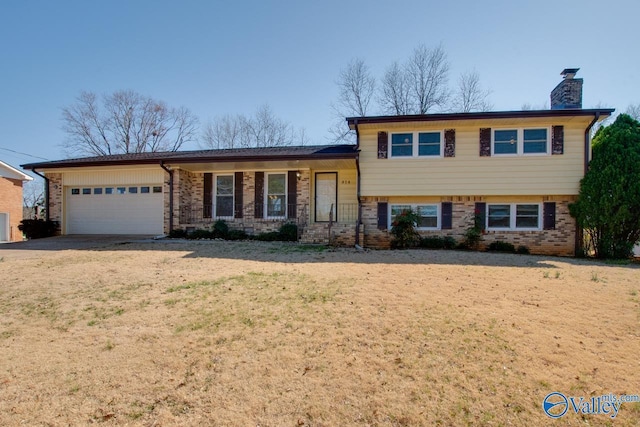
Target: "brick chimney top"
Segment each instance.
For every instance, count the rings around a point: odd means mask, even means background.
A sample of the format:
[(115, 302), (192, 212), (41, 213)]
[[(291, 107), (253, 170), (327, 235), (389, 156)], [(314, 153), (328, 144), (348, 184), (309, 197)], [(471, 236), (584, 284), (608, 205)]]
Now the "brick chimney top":
[(579, 69), (580, 68), (566, 68), (561, 73), (563, 80), (555, 87), (551, 93), (550, 98), (551, 110), (561, 109), (582, 109), (582, 93), (583, 79), (579, 78), (574, 78)]
[(565, 79), (572, 79), (579, 70), (581, 68), (566, 68), (560, 73), (564, 78)]

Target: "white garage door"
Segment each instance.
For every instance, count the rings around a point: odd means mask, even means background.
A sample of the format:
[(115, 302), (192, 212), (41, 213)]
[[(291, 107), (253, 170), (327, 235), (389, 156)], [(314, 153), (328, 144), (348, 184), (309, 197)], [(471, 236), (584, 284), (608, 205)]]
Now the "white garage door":
[(125, 186), (66, 187), (66, 234), (153, 234), (158, 235), (163, 233), (164, 211), (162, 185), (133, 185)]

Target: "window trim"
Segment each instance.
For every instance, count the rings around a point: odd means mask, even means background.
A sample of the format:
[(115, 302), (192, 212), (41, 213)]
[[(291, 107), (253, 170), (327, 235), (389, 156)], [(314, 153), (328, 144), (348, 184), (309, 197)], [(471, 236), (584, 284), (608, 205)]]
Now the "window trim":
[(389, 202), (388, 205), (387, 225), (389, 231), (392, 227), (393, 219), (392, 211), (394, 206), (409, 206), (412, 211), (417, 212), (418, 206), (436, 206), (436, 217), (437, 227), (416, 227), (416, 230), (421, 231), (436, 231), (442, 229), (442, 212), (441, 203), (393, 203)]
[[(235, 176), (233, 172), (229, 174), (226, 173), (216, 174), (213, 175), (212, 196), (212, 216), (217, 219), (233, 219), (235, 210)], [(232, 183), (232, 190), (231, 195), (232, 201), (232, 210), (231, 215), (227, 216), (217, 216), (217, 196), (218, 198), (217, 189), (217, 177), (231, 177)]]
[[(390, 132), (388, 138), (388, 158), (399, 159), (405, 158), (408, 159), (414, 159), (418, 158), (422, 159), (437, 158), (444, 158), (444, 129), (439, 130), (431, 130), (396, 132)], [(426, 133), (436, 133), (440, 135), (439, 154), (437, 155), (419, 155), (419, 147), (420, 146), (419, 139), (420, 134), (424, 134)], [(412, 155), (393, 155), (393, 136), (400, 134), (412, 134)]]
[[(537, 202), (528, 202), (506, 203), (494, 202), (496, 203), (486, 203), (485, 212), (485, 229), (488, 231), (543, 231), (543, 203)], [(516, 222), (517, 206), (520, 205), (534, 205), (538, 206), (538, 227), (516, 227)], [(509, 205), (509, 222), (510, 224), (508, 228), (504, 227), (489, 227), (489, 210), (490, 206), (495, 206), (497, 205)]]
[[(491, 157), (506, 157), (529, 156), (547, 156), (551, 155), (551, 132), (552, 130), (550, 126), (540, 126), (536, 127), (511, 127), (491, 128)], [(546, 130), (547, 137), (546, 140), (545, 152), (533, 153), (524, 153), (524, 130)], [(516, 153), (495, 153), (495, 135), (496, 131), (517, 131)]]
[[(264, 201), (263, 205), (264, 211), (264, 218), (269, 219), (286, 219), (288, 212), (288, 179), (287, 171), (275, 171), (271, 172), (264, 172)], [(284, 215), (280, 215), (272, 216), (269, 215), (269, 175), (282, 175), (284, 178)]]

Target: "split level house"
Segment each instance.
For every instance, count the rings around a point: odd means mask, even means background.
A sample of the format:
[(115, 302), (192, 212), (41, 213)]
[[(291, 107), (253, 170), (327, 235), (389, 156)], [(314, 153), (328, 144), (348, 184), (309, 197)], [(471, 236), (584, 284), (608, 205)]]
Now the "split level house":
[(6, 163), (0, 161), (0, 243), (14, 242), (23, 240), (23, 233), (17, 228), (23, 218), (23, 183), (34, 179)]
[(393, 217), (410, 208), (419, 214), (418, 230), (421, 235), (451, 236), (460, 241), (471, 226), (481, 224), (484, 246), (497, 240), (528, 247), (532, 253), (573, 255), (581, 237), (568, 206), (579, 196), (579, 182), (590, 163), (590, 131), (596, 123), (611, 115), (614, 109), (582, 109), (582, 79), (575, 78), (576, 69), (563, 70), (563, 79), (551, 93), (551, 110), (538, 110), (396, 116), (352, 117), (345, 119), (358, 138), (356, 145), (338, 145), (191, 151), (116, 155), (56, 161), (22, 165), (47, 178), (49, 218), (59, 222), (62, 234), (166, 234), (175, 229), (198, 229), (222, 218), (231, 226), (252, 233), (274, 230), (287, 221), (297, 223), (301, 241), (383, 248), (390, 246)]

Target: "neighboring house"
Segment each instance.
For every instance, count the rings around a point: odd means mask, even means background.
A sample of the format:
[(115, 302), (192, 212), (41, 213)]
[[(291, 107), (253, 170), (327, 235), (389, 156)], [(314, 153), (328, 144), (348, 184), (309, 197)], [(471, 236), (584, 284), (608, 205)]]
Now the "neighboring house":
[(23, 218), (23, 182), (33, 180), (33, 178), (21, 172), (15, 168), (1, 161), (0, 162), (0, 243), (22, 241), (23, 237), (22, 232), (17, 228)]
[(62, 234), (165, 234), (176, 228), (195, 229), (223, 218), (232, 227), (252, 233), (274, 230), (285, 222), (296, 222), (303, 242), (328, 242), (329, 232), (336, 244), (384, 248), (391, 244), (390, 228), (395, 215), (410, 207), (420, 214), (419, 232), (424, 235), (450, 235), (460, 241), (476, 219), (483, 226), (483, 245), (499, 240), (528, 247), (533, 253), (572, 255), (581, 236), (567, 207), (579, 194), (579, 183), (590, 161), (590, 128), (613, 113), (613, 109), (582, 109), (582, 79), (573, 78), (577, 69), (563, 70), (564, 80), (551, 92), (551, 110), (366, 117), (347, 118), (347, 123), (357, 133), (357, 145), (342, 145), (195, 151), (117, 155), (28, 164), (23, 167), (46, 175), (48, 215), (59, 223)]
[(420, 215), (419, 232), (425, 235), (453, 236), (459, 241), (463, 240), (465, 232), (477, 221), (483, 230), (483, 246), (495, 241), (505, 241), (517, 246), (524, 245), (534, 253), (573, 255), (581, 236), (569, 211), (569, 205), (579, 195), (579, 181), (584, 175), (590, 159), (590, 129), (597, 122), (609, 116), (613, 109), (582, 109), (582, 79), (573, 79), (576, 69), (563, 70), (564, 79), (551, 93), (551, 110), (521, 111), (348, 118), (348, 125), (358, 133), (360, 180), (360, 194), (365, 246), (383, 247), (389, 244), (389, 230), (395, 216), (409, 207)]

